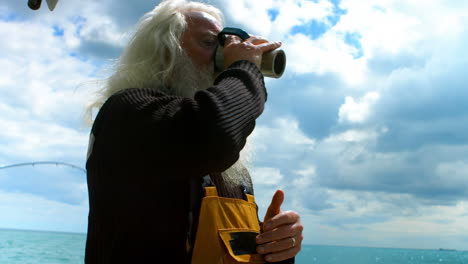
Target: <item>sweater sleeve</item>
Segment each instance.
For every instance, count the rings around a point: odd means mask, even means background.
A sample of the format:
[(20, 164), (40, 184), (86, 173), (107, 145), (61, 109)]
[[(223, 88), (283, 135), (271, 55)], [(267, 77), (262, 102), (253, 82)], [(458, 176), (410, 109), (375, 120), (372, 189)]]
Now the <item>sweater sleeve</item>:
[(93, 131), (97, 138), (102, 134), (120, 144), (125, 150), (125, 145), (134, 153), (150, 156), (163, 167), (186, 170), (191, 175), (201, 175), (214, 172), (222, 172), (236, 162), (242, 149), (255, 126), (255, 120), (262, 114), (267, 96), (263, 76), (253, 63), (246, 61), (240, 61), (235, 63), (217, 77), (213, 86), (196, 93), (193, 99), (166, 95), (155, 89), (128, 89), (111, 97), (103, 107), (97, 117)]

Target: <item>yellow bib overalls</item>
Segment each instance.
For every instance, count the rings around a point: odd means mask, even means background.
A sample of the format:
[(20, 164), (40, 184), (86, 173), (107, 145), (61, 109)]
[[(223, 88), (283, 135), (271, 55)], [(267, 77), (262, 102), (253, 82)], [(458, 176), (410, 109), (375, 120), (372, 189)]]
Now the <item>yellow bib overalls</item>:
[(205, 195), (202, 200), (201, 205), (198, 225), (192, 257), (192, 264), (223, 264), (246, 263), (264, 263), (263, 256), (256, 253), (256, 247), (255, 238), (260, 232), (259, 222), (257, 216), (257, 208), (253, 195), (246, 194), (247, 200), (228, 198), (218, 196), (216, 187), (205, 187)]

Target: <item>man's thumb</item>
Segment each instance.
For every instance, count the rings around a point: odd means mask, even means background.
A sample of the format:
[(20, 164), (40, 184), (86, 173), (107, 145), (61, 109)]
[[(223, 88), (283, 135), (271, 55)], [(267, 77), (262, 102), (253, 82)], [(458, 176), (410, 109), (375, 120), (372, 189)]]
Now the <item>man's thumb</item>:
[(277, 190), (273, 196), (271, 203), (267, 210), (264, 220), (265, 223), (267, 221), (276, 215), (280, 213), (281, 209), (280, 208), (284, 200), (284, 192), (281, 190)]

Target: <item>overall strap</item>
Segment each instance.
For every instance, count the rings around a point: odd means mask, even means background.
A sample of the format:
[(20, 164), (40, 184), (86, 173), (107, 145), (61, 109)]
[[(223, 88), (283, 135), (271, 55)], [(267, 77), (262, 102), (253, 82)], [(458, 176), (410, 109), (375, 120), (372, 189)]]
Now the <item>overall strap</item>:
[(217, 187), (205, 187), (205, 195), (206, 197), (211, 196), (219, 196), (217, 191), (216, 188)]
[(187, 230), (186, 251), (189, 255), (191, 257), (195, 241), (198, 223), (201, 201), (204, 195), (208, 195), (204, 191), (209, 187), (214, 188), (214, 192), (216, 192), (215, 186), (209, 174), (201, 178), (194, 177), (190, 177), (189, 182), (190, 184), (189, 189), (190, 193), (189, 200), (189, 208), (187, 226)]

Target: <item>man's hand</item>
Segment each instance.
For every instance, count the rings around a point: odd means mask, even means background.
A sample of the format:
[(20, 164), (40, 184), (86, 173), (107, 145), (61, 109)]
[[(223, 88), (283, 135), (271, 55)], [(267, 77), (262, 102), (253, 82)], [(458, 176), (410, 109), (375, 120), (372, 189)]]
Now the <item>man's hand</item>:
[(224, 50), (224, 68), (228, 67), (233, 63), (240, 60), (246, 60), (250, 61), (254, 63), (260, 68), (261, 63), (263, 54), (278, 48), (281, 46), (281, 42), (269, 42), (265, 39), (257, 36), (252, 36), (243, 42), (239, 37), (230, 35), (226, 39)]
[(281, 190), (277, 190), (272, 199), (272, 201), (265, 215), (263, 226), (263, 233), (257, 236), (257, 253), (264, 254), (267, 262), (277, 262), (291, 258), (297, 255), (301, 248), (303, 237), (302, 233), (303, 229), (303, 226), (300, 221), (300, 217), (296, 212), (290, 211), (281, 211), (280, 208), (284, 200), (284, 192)]

